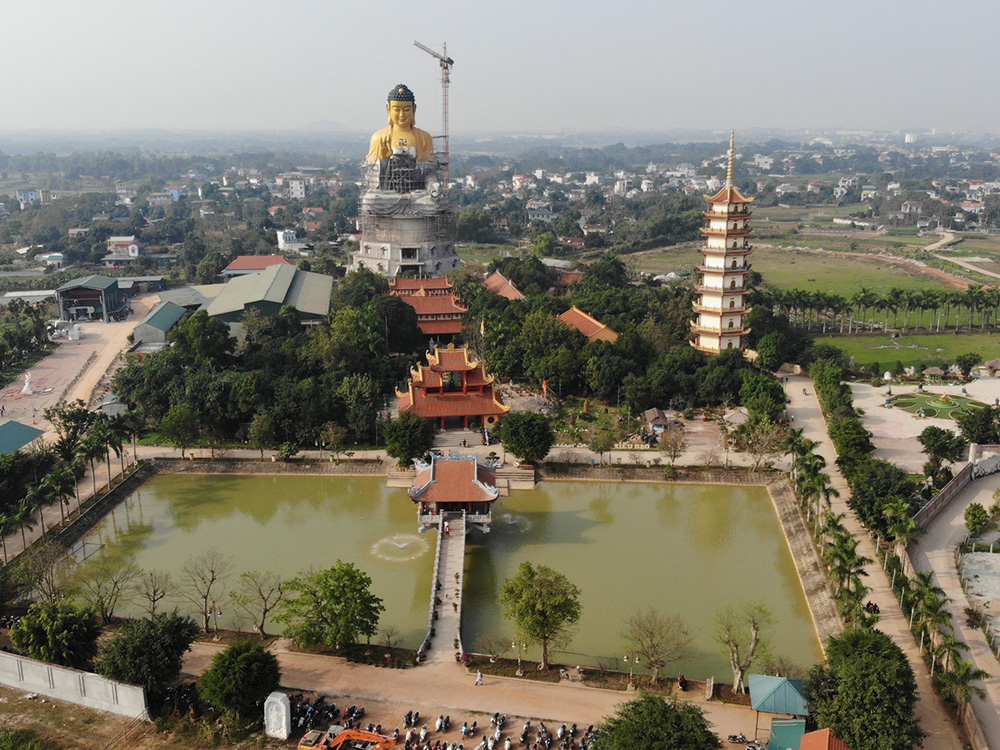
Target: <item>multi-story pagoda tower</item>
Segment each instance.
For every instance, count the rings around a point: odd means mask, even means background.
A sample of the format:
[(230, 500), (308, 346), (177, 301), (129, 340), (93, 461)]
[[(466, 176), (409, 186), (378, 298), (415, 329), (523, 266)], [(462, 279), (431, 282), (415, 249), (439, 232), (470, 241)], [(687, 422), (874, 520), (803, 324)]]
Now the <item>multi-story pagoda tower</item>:
[(693, 306), (698, 318), (692, 325), (694, 337), (692, 343), (697, 349), (710, 354), (717, 354), (723, 350), (744, 348), (747, 333), (746, 320), (749, 310), (745, 300), (748, 294), (747, 276), (752, 267), (747, 261), (752, 249), (749, 240), (751, 230), (749, 226), (751, 198), (743, 196), (733, 185), (733, 171), (735, 148), (735, 132), (731, 137), (726, 185), (715, 195), (705, 197), (711, 208), (703, 214), (709, 223), (701, 230), (706, 239), (701, 251), (704, 260), (697, 270), (701, 275), (701, 282), (695, 287), (700, 296)]

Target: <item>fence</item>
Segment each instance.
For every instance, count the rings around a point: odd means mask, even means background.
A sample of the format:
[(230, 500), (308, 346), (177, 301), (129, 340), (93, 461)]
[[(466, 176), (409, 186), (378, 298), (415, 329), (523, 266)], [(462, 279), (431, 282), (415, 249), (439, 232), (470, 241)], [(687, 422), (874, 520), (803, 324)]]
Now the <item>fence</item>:
[[(969, 449), (969, 461), (941, 490), (935, 497), (919, 510), (914, 519), (919, 526), (926, 527), (933, 518), (963, 489), (974, 479), (1000, 471), (1000, 452), (1000, 445), (982, 445), (970, 444)], [(995, 454), (985, 456), (986, 453)]]
[(99, 710), (124, 716), (141, 719), (148, 719), (144, 688), (115, 682), (95, 674), (52, 665), (8, 653), (0, 653), (0, 683), (19, 690), (41, 694), (56, 699)]

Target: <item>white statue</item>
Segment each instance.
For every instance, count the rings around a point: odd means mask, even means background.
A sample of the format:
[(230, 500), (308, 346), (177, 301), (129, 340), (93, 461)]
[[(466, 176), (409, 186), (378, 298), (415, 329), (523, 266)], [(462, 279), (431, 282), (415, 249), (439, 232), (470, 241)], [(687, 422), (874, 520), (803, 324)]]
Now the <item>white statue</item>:
[(22, 390), (22, 394), (31, 395), (35, 393), (35, 392), (31, 385), (31, 373), (26, 371), (25, 376), (25, 382), (24, 386)]
[(286, 694), (279, 691), (271, 692), (265, 702), (264, 714), (265, 733), (270, 737), (285, 740), (291, 735), (291, 720), (290, 701)]

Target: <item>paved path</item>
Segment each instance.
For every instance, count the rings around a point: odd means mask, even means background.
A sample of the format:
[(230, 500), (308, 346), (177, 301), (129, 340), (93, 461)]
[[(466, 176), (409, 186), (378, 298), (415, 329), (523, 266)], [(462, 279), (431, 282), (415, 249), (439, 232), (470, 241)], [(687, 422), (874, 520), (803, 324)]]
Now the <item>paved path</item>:
[[(387, 669), (346, 662), (340, 658), (288, 652), (287, 641), (280, 640), (270, 649), (277, 655), (282, 671), (282, 684), (290, 688), (320, 692), (331, 697), (338, 705), (367, 704), (366, 719), (390, 728), (402, 725), (402, 716), (407, 710), (416, 709), (433, 729), (433, 719), (442, 714), (451, 715), (452, 731), (446, 739), (461, 742), (458, 731), (463, 721), (477, 720), (480, 727), (489, 725), (488, 717), (497, 712), (508, 715), (507, 733), (517, 735), (525, 718), (531, 718), (534, 726), (539, 718), (553, 729), (563, 722), (585, 727), (613, 713), (619, 704), (632, 698), (634, 693), (586, 687), (577, 682), (546, 683), (485, 675), (483, 687), (474, 687), (475, 676), (453, 661), (427, 664), (403, 670)], [(753, 711), (747, 707), (704, 701), (696, 690), (684, 694), (685, 699), (697, 702), (721, 737), (740, 731), (752, 738), (756, 719)], [(191, 675), (201, 674), (222, 646), (210, 643), (196, 643), (184, 658), (184, 672)], [(765, 739), (770, 726), (768, 714), (760, 714), (758, 737)]]
[(995, 750), (1000, 749), (1000, 716), (997, 709), (1000, 704), (1000, 664), (991, 651), (982, 630), (967, 626), (964, 610), (968, 605), (955, 565), (954, 550), (968, 535), (964, 520), (964, 510), (974, 501), (986, 507), (993, 503), (992, 492), (1000, 487), (1000, 473), (973, 481), (928, 524), (928, 534), (910, 546), (908, 551), (915, 568), (920, 571), (933, 571), (935, 581), (947, 594), (956, 638), (969, 646), (962, 658), (971, 659), (975, 665), (989, 674), (990, 678), (978, 684), (987, 691), (987, 699), (973, 698), (972, 707), (983, 728), (989, 746)]
[[(890, 583), (878, 563), (866, 567), (867, 576), (865, 582), (872, 590), (870, 598), (878, 603), (882, 612), (878, 628), (889, 636), (903, 650), (911, 664), (916, 677), (919, 698), (916, 708), (916, 715), (928, 736), (923, 746), (937, 750), (960, 750), (962, 745), (958, 738), (959, 733), (932, 687), (929, 671), (924, 663), (896, 598), (890, 590)], [(811, 380), (803, 376), (790, 376), (786, 384), (786, 393), (790, 399), (789, 410), (796, 415), (795, 424), (802, 428), (804, 436), (821, 443), (815, 451), (826, 460), (832, 486), (841, 494), (833, 501), (832, 508), (835, 513), (845, 513), (844, 525), (860, 541), (858, 553), (875, 560), (875, 550), (867, 532), (847, 505), (849, 494), (848, 487), (835, 462), (836, 456)]]
[(465, 538), (466, 526), (465, 521), (460, 514), (450, 513), (445, 515), (450, 530), (441, 537), (438, 579), (442, 585), (437, 594), (441, 600), (438, 610), (439, 616), (435, 623), (435, 635), (432, 639), (430, 648), (427, 655), (427, 661), (432, 663), (455, 662), (454, 640), (460, 637), (460, 628), (462, 597), (464, 584)]

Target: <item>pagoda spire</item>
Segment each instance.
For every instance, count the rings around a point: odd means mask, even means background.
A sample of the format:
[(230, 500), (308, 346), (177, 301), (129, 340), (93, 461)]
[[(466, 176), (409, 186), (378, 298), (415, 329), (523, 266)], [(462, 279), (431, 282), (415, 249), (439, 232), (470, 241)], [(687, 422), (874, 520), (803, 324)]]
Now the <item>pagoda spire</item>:
[(731, 132), (731, 137), (728, 158), (728, 165), (726, 186), (733, 186), (734, 161), (735, 157), (735, 131), (734, 128)]

